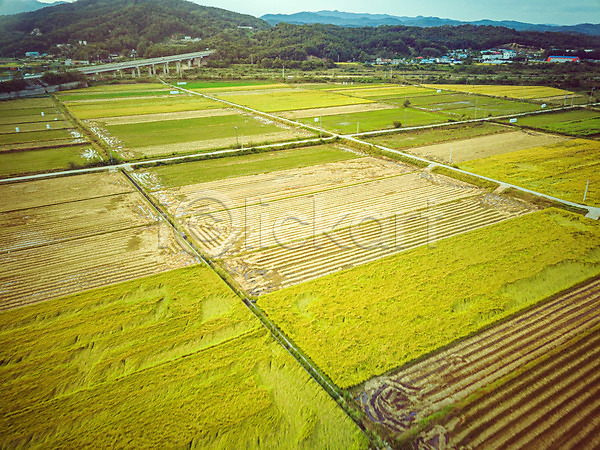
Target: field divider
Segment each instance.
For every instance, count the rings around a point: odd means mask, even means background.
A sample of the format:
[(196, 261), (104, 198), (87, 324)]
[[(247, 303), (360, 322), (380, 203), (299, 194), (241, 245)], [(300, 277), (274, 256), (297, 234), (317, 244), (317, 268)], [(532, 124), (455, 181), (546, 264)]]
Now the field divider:
[(66, 120), (75, 126), (75, 128), (82, 132), (83, 135), (87, 137), (91, 144), (98, 148), (95, 150), (100, 150), (109, 161), (103, 160), (103, 162), (110, 164), (113, 162), (113, 155), (111, 150), (108, 145), (103, 144), (100, 138), (94, 133), (78, 118), (52, 93), (50, 97), (59, 111), (64, 115)]
[(172, 219), (152, 199), (146, 192), (126, 170), (121, 169), (122, 173), (139, 192), (159, 215), (163, 219), (198, 258), (203, 263), (214, 271), (240, 298), (245, 305), (268, 331), (271, 335), (306, 371), (336, 402), (356, 424), (363, 433), (376, 448), (380, 448), (385, 445), (378, 436), (373, 433), (363, 424), (361, 411), (351, 407), (345, 395), (285, 334), (245, 293), (242, 289), (238, 287), (237, 283), (219, 269), (212, 260), (203, 256), (201, 252)]

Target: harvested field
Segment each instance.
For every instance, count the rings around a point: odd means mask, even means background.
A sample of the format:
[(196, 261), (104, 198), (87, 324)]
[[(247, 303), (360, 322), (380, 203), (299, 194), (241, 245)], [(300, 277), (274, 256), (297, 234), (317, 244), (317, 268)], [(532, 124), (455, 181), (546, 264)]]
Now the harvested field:
[[(1, 186), (2, 194), (21, 196), (13, 198), (13, 202), (4, 204), (0, 219), (2, 230), (0, 234), (0, 263), (3, 269), (0, 279), (0, 309), (13, 308), (108, 284), (131, 279), (191, 264), (195, 259), (180, 247), (169, 227), (162, 223), (138, 193), (115, 194), (115, 191), (131, 191), (119, 174), (109, 175), (103, 174), (71, 177)], [(36, 195), (42, 190), (43, 196)]]
[(278, 116), (293, 120), (300, 118), (326, 116), (359, 112), (374, 111), (394, 108), (392, 106), (379, 103), (366, 103), (368, 104), (351, 105), (335, 107), (318, 108), (284, 112), (278, 113)]
[(79, 201), (94, 198), (115, 195), (134, 191), (134, 189), (120, 173), (88, 174), (83, 176), (65, 177), (54, 178), (23, 183), (5, 184), (0, 184), (0, 212), (4, 212), (20, 210), (49, 205)]
[[(284, 229), (276, 229), (277, 223), (267, 223), (277, 239), (271, 242), (266, 235), (258, 243), (272, 247), (226, 258), (223, 265), (233, 274), (238, 283), (252, 295), (260, 295), (363, 264), (426, 244), (433, 245), (436, 241), (483, 227), (529, 212), (527, 207), (502, 199), (480, 195), (474, 198), (461, 199), (460, 193), (444, 198), (442, 192), (404, 192), (396, 197), (406, 197), (404, 204), (397, 198), (391, 198), (389, 186), (385, 195), (374, 188), (372, 195), (381, 195), (381, 203), (352, 203), (352, 214), (344, 215), (351, 207), (333, 208), (325, 212), (319, 208), (318, 227), (312, 225), (309, 211), (310, 203), (305, 201), (307, 208), (294, 216), (304, 219), (301, 226), (289, 226)], [(248, 246), (242, 250), (250, 249), (257, 244), (255, 236), (247, 232)], [(346, 200), (345, 194), (337, 193), (342, 201)], [(370, 215), (357, 213), (361, 210), (370, 211)], [(257, 225), (248, 220), (248, 227)], [(294, 210), (303, 209), (297, 203)], [(391, 204), (392, 208), (386, 208), (386, 202)], [(329, 220), (332, 214), (336, 222)], [(249, 215), (257, 212), (249, 211)]]
[(95, 120), (106, 126), (113, 125), (123, 125), (128, 124), (176, 120), (223, 116), (237, 114), (238, 112), (232, 109), (223, 108), (221, 109), (213, 109), (193, 111), (186, 111), (169, 113), (155, 114), (148, 114), (125, 116), (110, 118), (99, 118)]
[(409, 153), (435, 161), (449, 163), (450, 153), (452, 149), (452, 163), (458, 163), (526, 149), (530, 148), (559, 143), (569, 138), (530, 131), (514, 131), (462, 140), (422, 147), (415, 147), (408, 150)]
[(137, 227), (156, 220), (148, 206), (142, 202), (137, 191), (124, 194), (120, 194), (89, 199), (13, 211), (0, 214), (0, 240), (2, 244), (2, 251), (11, 251), (37, 247), (94, 235), (101, 235), (109, 232)]
[(453, 235), (484, 226), (529, 212), (527, 205), (497, 197), (486, 196), (484, 190), (443, 176), (414, 171), (412, 167), (371, 158), (349, 160), (294, 170), (273, 172), (157, 191), (153, 194), (182, 224), (208, 255), (223, 260), (223, 264), (243, 288), (253, 295), (258, 295), (315, 278)]
[[(3, 268), (0, 278), (0, 309), (9, 309), (34, 303), (105, 285), (133, 279), (193, 264), (195, 259), (180, 247), (170, 229), (160, 230), (161, 226), (156, 222), (148, 225), (122, 231), (113, 231), (102, 235), (85, 237), (17, 251), (7, 251), (3, 246), (0, 250), (0, 264)], [(159, 232), (166, 234), (159, 247)]]
[[(153, 194), (170, 213), (178, 217), (182, 217), (199, 212), (214, 212), (224, 209), (222, 204), (231, 209), (242, 207), (246, 204), (263, 203), (327, 190), (346, 185), (356, 184), (385, 177), (396, 176), (403, 172), (415, 169), (411, 167), (392, 163), (374, 158), (368, 157), (311, 166), (298, 169), (292, 169), (213, 181), (205, 183), (177, 187), (172, 189), (160, 190)], [(205, 198), (209, 195), (216, 196), (217, 203), (208, 204), (195, 201), (199, 198)]]
[(600, 282), (597, 278), (524, 313), (447, 348), (406, 368), (386, 376), (372, 379), (355, 391), (357, 400), (371, 420), (398, 434), (408, 431), (426, 417), (444, 410), (450, 412), (433, 429), (421, 433), (419, 441), (426, 444), (436, 438), (456, 448), (534, 448), (543, 442), (546, 447), (576, 448), (593, 433), (597, 436), (600, 425), (591, 419), (600, 406), (597, 394), (600, 388), (599, 366), (600, 316), (596, 313), (600, 305)]

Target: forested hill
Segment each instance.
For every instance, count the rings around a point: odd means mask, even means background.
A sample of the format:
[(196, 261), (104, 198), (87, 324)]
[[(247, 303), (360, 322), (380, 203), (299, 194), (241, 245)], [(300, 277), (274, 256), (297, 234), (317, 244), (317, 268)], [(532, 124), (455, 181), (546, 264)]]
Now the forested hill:
[[(217, 8), (200, 6), (186, 0), (79, 0), (75, 2), (50, 7), (29, 13), (0, 17), (0, 56), (24, 56), (25, 52), (33, 51), (46, 52), (76, 59), (102, 59), (113, 53), (129, 54), (134, 48), (138, 56), (149, 57), (203, 50), (208, 47), (216, 49), (215, 62), (267, 62), (275, 59), (301, 61), (316, 58), (344, 61), (367, 61), (378, 57), (391, 58), (414, 56), (440, 56), (451, 49), (470, 49), (479, 50), (514, 44), (562, 53), (565, 49), (575, 49), (586, 55), (596, 55), (600, 59), (600, 37), (587, 35), (551, 32), (519, 31), (503, 27), (466, 25), (425, 28), (409, 26), (390, 26), (349, 28), (332, 25), (296, 25), (281, 23), (272, 27), (263, 20)], [(584, 53), (584, 49), (594, 49), (599, 51)], [(87, 45), (78, 44), (85, 40)]]
[(264, 58), (288, 60), (302, 60), (313, 57), (344, 61), (364, 61), (380, 57), (391, 58), (411, 56), (442, 56), (447, 50), (458, 49), (482, 50), (509, 44), (514, 44), (561, 53), (568, 49), (580, 50), (583, 55), (585, 49), (593, 49), (600, 50), (600, 37), (551, 32), (518, 31), (502, 27), (469, 25), (426, 28), (399, 26), (389, 26), (353, 28), (317, 24), (309, 25), (296, 25), (281, 23), (271, 29), (257, 33), (250, 38), (239, 40), (223, 41), (217, 56), (234, 59), (244, 55), (252, 54), (255, 61)]
[[(270, 28), (267, 23), (252, 16), (239, 14), (222, 9), (202, 6), (185, 0), (79, 0), (73, 3), (57, 5), (32, 12), (0, 17), (0, 56), (21, 56), (28, 51), (48, 52), (57, 44), (76, 44), (79, 40), (86, 41), (90, 47), (87, 52), (120, 52), (127, 49), (137, 49), (138, 54), (143, 55), (152, 44), (163, 43), (175, 34), (205, 39), (225, 31), (237, 32), (239, 26), (245, 26), (260, 30)], [(202, 43), (196, 43), (196, 47), (202, 47)]]

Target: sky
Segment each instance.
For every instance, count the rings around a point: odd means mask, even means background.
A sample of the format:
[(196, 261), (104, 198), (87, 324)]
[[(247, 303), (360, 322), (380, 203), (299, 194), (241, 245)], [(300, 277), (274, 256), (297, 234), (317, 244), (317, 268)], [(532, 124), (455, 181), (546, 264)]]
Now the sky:
[[(600, 0), (470, 0), (466, 1), (454, 0), (371, 0), (367, 2), (363, 0), (254, 0), (250, 1), (230, 0), (191, 0), (196, 3), (208, 6), (213, 6), (258, 17), (270, 13), (280, 13), (287, 14), (304, 11), (337, 10), (347, 12), (375, 13), (402, 16), (432, 16), (466, 21), (486, 19), (499, 20), (513, 20), (531, 23), (570, 25), (581, 23), (600, 23)], [(40, 0), (50, 4), (53, 0)]]

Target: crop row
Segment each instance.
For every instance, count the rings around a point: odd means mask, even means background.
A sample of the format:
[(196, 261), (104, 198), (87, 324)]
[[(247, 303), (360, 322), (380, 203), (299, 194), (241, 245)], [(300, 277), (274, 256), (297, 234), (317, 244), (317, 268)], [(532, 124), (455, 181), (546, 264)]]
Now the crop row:
[(159, 241), (158, 226), (150, 226), (129, 230), (120, 231), (65, 242), (1, 254), (0, 263), (4, 269), (0, 277), (0, 309), (6, 309), (33, 303), (79, 291), (135, 278), (186, 265), (192, 262), (190, 257), (180, 249), (177, 255), (172, 254), (175, 246)]
[(136, 193), (129, 193), (112, 196), (46, 206), (9, 212), (0, 213), (0, 252), (12, 251), (74, 239), (96, 234), (100, 234), (143, 225), (156, 220), (148, 208)]
[[(433, 356), (390, 375), (374, 379), (366, 383), (358, 398), (370, 418), (397, 432), (406, 430), (425, 417), (450, 405), (463, 402), (471, 395), (476, 395), (505, 377), (511, 378), (529, 364), (546, 357), (549, 353), (563, 346), (586, 330), (600, 323), (596, 311), (600, 305), (600, 280), (596, 280), (505, 322), (449, 347)], [(465, 429), (470, 430), (455, 438), (459, 441), (466, 439), (476, 421), (464, 421)], [(503, 412), (498, 412), (498, 416), (477, 423), (488, 423), (499, 422)], [(494, 397), (484, 396), (479, 404), (483, 404)], [(458, 423), (449, 421), (449, 432)], [(473, 408), (473, 416), (481, 417), (481, 411), (477, 412)], [(498, 406), (498, 398), (490, 403)]]
[(362, 182), (375, 180), (386, 177), (396, 176), (413, 169), (403, 165), (368, 157), (284, 170), (279, 170), (268, 173), (231, 178), (180, 187), (156, 192), (155, 195), (162, 204), (166, 206), (170, 213), (177, 216), (187, 215), (200, 211), (207, 213), (227, 209), (233, 209), (257, 203), (267, 203), (283, 199), (341, 187)]
[(283, 245), (301, 239), (342, 228), (355, 227), (368, 221), (381, 220), (392, 215), (431, 208), (444, 203), (479, 194), (481, 190), (457, 181), (451, 185), (440, 185), (435, 182), (446, 177), (427, 178), (421, 173), (413, 173), (364, 183), (281, 200), (269, 203), (264, 202), (243, 208), (218, 212), (207, 215), (194, 215), (183, 221), (206, 250), (213, 255), (231, 254)]

